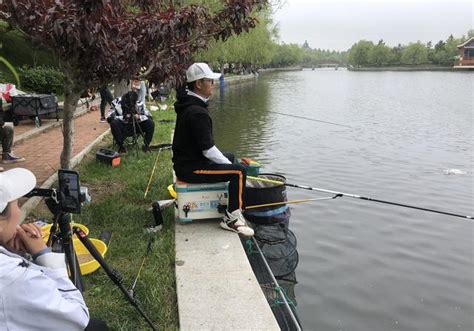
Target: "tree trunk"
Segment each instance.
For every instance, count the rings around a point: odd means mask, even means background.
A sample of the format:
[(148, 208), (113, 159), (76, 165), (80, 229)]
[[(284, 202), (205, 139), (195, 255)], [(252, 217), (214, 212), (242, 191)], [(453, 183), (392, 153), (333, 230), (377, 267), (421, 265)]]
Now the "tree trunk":
[(65, 94), (63, 117), (63, 148), (60, 159), (61, 167), (63, 169), (71, 169), (71, 162), (74, 144), (74, 125), (73, 114), (76, 109), (78, 101), (80, 97), (80, 93), (74, 90), (68, 85), (65, 90)]
[(115, 98), (120, 97), (126, 93), (130, 90), (126, 80), (119, 80), (121, 81), (116, 81), (114, 85), (114, 96)]

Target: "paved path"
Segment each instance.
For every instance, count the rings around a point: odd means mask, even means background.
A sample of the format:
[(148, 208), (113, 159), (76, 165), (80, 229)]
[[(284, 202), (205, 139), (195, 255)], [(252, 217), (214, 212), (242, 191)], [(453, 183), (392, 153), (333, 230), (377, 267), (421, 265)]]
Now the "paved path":
[[(24, 157), (27, 161), (13, 164), (0, 164), (6, 170), (16, 167), (23, 167), (29, 169), (36, 175), (38, 188), (40, 186), (60, 168), (60, 156), (63, 144), (62, 127), (62, 119), (58, 124), (55, 120), (44, 120), (42, 127), (36, 128), (33, 122), (28, 120), (20, 121), (19, 125), (15, 127), (15, 143), (13, 147), (14, 154)], [(75, 118), (75, 139), (73, 152), (73, 156), (77, 155), (104, 133), (110, 129), (108, 123), (99, 123), (99, 114), (97, 111), (89, 112)], [(76, 112), (86, 111), (82, 108), (78, 108)]]

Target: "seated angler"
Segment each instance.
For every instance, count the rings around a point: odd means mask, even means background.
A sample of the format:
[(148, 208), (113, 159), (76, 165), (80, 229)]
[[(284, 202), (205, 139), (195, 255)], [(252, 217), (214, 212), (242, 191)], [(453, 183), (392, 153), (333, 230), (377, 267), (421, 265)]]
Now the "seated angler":
[(153, 137), (154, 131), (154, 123), (150, 114), (144, 107), (143, 103), (138, 100), (138, 96), (135, 91), (131, 91), (112, 101), (111, 110), (107, 116), (107, 120), (110, 124), (112, 134), (119, 148), (119, 153), (126, 153), (126, 149), (124, 145), (124, 141), (126, 137), (143, 134), (144, 136), (144, 142), (143, 151), (147, 152), (150, 151), (149, 146)]
[(246, 170), (241, 164), (233, 164), (233, 155), (225, 156), (215, 145), (213, 135), (212, 121), (208, 111), (208, 99), (212, 95), (214, 79), (218, 79), (221, 75), (213, 72), (206, 63), (195, 63), (189, 67), (186, 73), (187, 89), (182, 95), (178, 95), (175, 109), (177, 116), (173, 142), (173, 166), (177, 177), (181, 180), (191, 183), (212, 183), (229, 181), (229, 189), (228, 206), (220, 226), (224, 229), (236, 232), (246, 236), (251, 236), (255, 233), (248, 225), (242, 214), (243, 202), (243, 193), (246, 181)]

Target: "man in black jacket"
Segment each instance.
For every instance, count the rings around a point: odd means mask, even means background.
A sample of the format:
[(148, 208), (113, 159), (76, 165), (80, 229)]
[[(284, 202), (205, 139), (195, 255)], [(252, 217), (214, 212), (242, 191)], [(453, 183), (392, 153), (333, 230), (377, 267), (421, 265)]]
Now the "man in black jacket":
[(129, 91), (121, 97), (114, 99), (111, 105), (111, 109), (107, 117), (107, 120), (110, 124), (111, 131), (116, 143), (119, 147), (119, 153), (126, 153), (126, 149), (124, 145), (124, 141), (126, 137), (137, 135), (142, 133), (144, 137), (144, 145), (142, 148), (144, 152), (149, 152), (150, 150), (149, 146), (154, 134), (154, 123), (150, 114), (145, 108), (143, 103), (139, 101), (137, 92), (133, 91)]
[[(212, 183), (229, 181), (229, 189), (228, 208), (220, 225), (224, 229), (236, 232), (245, 236), (251, 236), (255, 233), (248, 225), (242, 214), (243, 202), (243, 195), (246, 179), (246, 170), (242, 165), (233, 163), (215, 146), (211, 118), (208, 111), (208, 100), (213, 92), (213, 82), (222, 75), (213, 72), (206, 63), (193, 63), (186, 72), (187, 90), (177, 96), (177, 101), (174, 106), (177, 114), (176, 124), (173, 141), (173, 162), (176, 175), (180, 180), (192, 183)], [(227, 155), (233, 160), (233, 156)]]

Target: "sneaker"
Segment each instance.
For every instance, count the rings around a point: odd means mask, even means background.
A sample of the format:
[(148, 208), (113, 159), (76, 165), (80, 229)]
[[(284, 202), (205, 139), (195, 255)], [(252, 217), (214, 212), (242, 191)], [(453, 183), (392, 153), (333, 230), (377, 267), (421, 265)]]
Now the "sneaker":
[(22, 157), (16, 156), (12, 153), (4, 153), (2, 159), (3, 163), (11, 163), (22, 162), (26, 160)]
[(127, 152), (126, 148), (124, 147), (120, 147), (118, 151), (119, 154), (126, 154)]
[(246, 221), (241, 211), (238, 209), (230, 213), (226, 210), (222, 222), (221, 220), (220, 226), (221, 228), (241, 234), (244, 236), (254, 236), (254, 230), (248, 226)]
[(101, 123), (105, 123), (106, 121), (105, 117), (101, 117), (100, 120)]
[(145, 145), (143, 145), (142, 148), (142, 150), (144, 153), (151, 152), (151, 150), (149, 146)]

